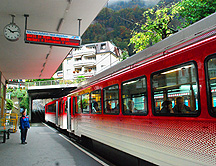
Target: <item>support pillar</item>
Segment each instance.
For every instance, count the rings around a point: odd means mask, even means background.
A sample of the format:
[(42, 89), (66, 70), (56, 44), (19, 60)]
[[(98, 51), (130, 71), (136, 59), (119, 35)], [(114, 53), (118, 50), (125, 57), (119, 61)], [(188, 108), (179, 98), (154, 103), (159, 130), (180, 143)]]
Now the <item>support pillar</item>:
[(32, 109), (32, 100), (30, 96), (29, 97), (29, 120), (31, 123), (31, 119)]
[(1, 80), (2, 74), (0, 70), (0, 117), (3, 117), (3, 108), (2, 104), (3, 106), (2, 97), (2, 92), (1, 94), (2, 90), (1, 87), (2, 89), (2, 81), (1, 83), (2, 78)]
[(6, 94), (6, 83), (5, 78), (4, 80), (1, 70), (0, 72), (0, 117), (3, 117), (5, 112), (5, 108)]

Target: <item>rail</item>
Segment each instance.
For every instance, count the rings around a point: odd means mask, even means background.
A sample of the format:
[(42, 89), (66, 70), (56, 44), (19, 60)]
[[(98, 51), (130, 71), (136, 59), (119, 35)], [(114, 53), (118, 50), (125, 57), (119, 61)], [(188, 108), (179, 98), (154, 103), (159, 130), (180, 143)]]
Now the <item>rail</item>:
[(7, 139), (9, 139), (10, 131), (10, 129), (9, 131), (10, 127), (9, 123), (4, 116), (1, 120), (0, 118), (0, 137), (4, 137), (3, 138), (2, 142), (5, 143), (6, 141), (6, 133), (7, 135)]
[(25, 82), (25, 85), (28, 89), (28, 87), (37, 86), (43, 86), (58, 85), (65, 85), (76, 84), (81, 82), (85, 80), (85, 78), (76, 78), (78, 79), (71, 81), (73, 80), (53, 80), (39, 81), (29, 82)]

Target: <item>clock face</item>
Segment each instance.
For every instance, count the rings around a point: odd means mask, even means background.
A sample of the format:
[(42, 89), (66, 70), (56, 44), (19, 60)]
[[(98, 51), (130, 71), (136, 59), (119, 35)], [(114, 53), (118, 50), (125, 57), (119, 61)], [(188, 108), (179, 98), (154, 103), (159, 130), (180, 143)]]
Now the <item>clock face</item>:
[(9, 40), (10, 41), (17, 41), (19, 39), (21, 31), (20, 33), (20, 29), (16, 24), (12, 23), (7, 25), (4, 27), (4, 34), (5, 38)]

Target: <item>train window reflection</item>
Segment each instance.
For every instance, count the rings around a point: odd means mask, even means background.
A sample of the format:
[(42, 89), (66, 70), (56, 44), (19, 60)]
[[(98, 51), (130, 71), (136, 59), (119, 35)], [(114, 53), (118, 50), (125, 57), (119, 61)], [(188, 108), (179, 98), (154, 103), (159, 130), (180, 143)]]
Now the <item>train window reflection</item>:
[(119, 92), (118, 94), (119, 90), (118, 85), (114, 85), (109, 87), (104, 88), (104, 113), (111, 114), (118, 114), (119, 112)]
[(197, 115), (198, 113), (198, 97), (196, 69), (194, 64), (193, 63), (189, 63), (189, 64), (178, 66), (173, 68), (162, 72), (158, 72), (152, 75), (152, 88), (154, 99), (154, 114), (157, 115)]
[(67, 113), (68, 109), (68, 101), (65, 101), (65, 113)]
[(136, 78), (138, 79), (131, 80), (123, 83), (122, 86), (122, 101), (123, 105), (122, 106), (122, 110), (123, 114), (131, 114), (146, 115), (147, 113), (147, 106), (146, 108), (147, 102), (147, 93), (146, 88), (147, 90), (146, 83), (146, 79), (144, 78)]
[(77, 106), (76, 113), (81, 113), (81, 96), (77, 96)]
[(101, 90), (98, 90), (91, 92), (90, 97), (91, 95), (90, 99), (91, 97), (91, 113), (96, 114), (101, 114)]
[(209, 92), (211, 99), (211, 114), (214, 116), (216, 116), (216, 59), (215, 57), (210, 59), (209, 59), (207, 64), (208, 68), (208, 79), (210, 90), (209, 88), (210, 92)]
[(82, 102), (82, 113), (89, 113), (89, 93), (85, 93), (87, 94), (83, 94), (82, 97), (81, 104)]

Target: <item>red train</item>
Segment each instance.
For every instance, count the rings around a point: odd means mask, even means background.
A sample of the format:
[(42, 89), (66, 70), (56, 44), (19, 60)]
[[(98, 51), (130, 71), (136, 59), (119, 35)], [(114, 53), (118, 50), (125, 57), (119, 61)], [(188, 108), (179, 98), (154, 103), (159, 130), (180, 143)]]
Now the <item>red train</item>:
[(117, 150), (123, 152), (140, 159), (139, 164), (144, 160), (159, 165), (216, 165), (216, 75), (216, 13), (208, 17), (131, 57), (103, 72), (87, 80), (69, 95), (49, 103), (45, 107), (46, 120), (54, 123), (61, 128), (67, 128), (68, 131), (79, 137), (83, 136), (91, 140), (104, 144)]

